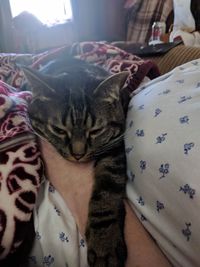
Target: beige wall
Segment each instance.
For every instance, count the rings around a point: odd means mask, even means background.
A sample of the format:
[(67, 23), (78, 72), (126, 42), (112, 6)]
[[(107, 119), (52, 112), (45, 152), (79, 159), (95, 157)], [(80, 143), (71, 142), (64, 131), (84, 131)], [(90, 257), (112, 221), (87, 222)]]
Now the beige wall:
[(63, 24), (53, 27), (49, 27), (41, 28), (41, 29), (37, 31), (36, 35), (32, 38), (34, 52), (35, 52), (46, 49), (59, 46), (66, 44), (70, 44), (76, 41), (78, 39), (77, 38), (73, 23), (68, 22), (70, 23), (64, 24)]
[(76, 22), (79, 40), (121, 40), (125, 38), (123, 7), (124, 0), (73, 0), (74, 6), (75, 22)]

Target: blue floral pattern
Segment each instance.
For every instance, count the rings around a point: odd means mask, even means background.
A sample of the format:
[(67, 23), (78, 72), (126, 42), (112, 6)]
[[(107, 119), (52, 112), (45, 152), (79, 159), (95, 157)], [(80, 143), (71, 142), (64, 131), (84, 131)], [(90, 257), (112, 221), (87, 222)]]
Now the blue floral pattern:
[(165, 208), (165, 207), (163, 203), (159, 201), (156, 201), (156, 208), (159, 213), (160, 211), (161, 210)]
[(185, 226), (187, 226), (183, 229), (182, 230), (183, 235), (185, 236), (187, 241), (189, 241), (191, 237), (192, 231), (191, 233), (190, 227), (191, 229), (191, 223), (185, 223)]
[(181, 116), (179, 120), (181, 124), (186, 124), (184, 123), (188, 124), (189, 122), (189, 117), (186, 115), (182, 117)]
[(146, 169), (146, 161), (142, 160), (140, 162), (140, 166), (141, 172), (144, 172), (142, 171)]
[(159, 144), (165, 141), (167, 133), (163, 133), (165, 134), (161, 134), (160, 136), (156, 137), (156, 144)]
[(80, 241), (80, 247), (85, 247), (85, 241), (86, 240), (82, 239)]
[(137, 129), (136, 131), (136, 135), (139, 137), (143, 137), (144, 135), (144, 130)]
[(169, 163), (164, 163), (166, 164), (161, 164), (159, 170), (159, 171), (162, 175), (160, 178), (160, 179), (165, 177), (169, 172)]
[(51, 266), (52, 265), (54, 261), (54, 257), (50, 255), (46, 256), (45, 256), (43, 260), (44, 267), (45, 266)]
[(69, 242), (69, 238), (68, 237), (64, 232), (60, 232), (59, 234), (59, 238), (64, 244), (64, 242), (67, 243)]
[(183, 185), (185, 186), (180, 186), (179, 192), (180, 191), (181, 191), (186, 194), (189, 195), (189, 198), (192, 199), (194, 198), (196, 192), (195, 189), (191, 188), (188, 184)]
[(155, 109), (155, 113), (154, 117), (156, 117), (163, 111), (159, 108), (157, 108)]
[(87, 259), (86, 255), (87, 247), (86, 243), (79, 232), (77, 226), (73, 217), (70, 211), (58, 192), (56, 190), (49, 182), (48, 180), (45, 180), (41, 187), (38, 198), (42, 200), (41, 205), (38, 206), (38, 211), (35, 215), (35, 239), (32, 250), (28, 258), (28, 264), (23, 265), (20, 267), (70, 267), (74, 266), (85, 267), (87, 266)]
[(158, 242), (165, 253), (171, 259), (177, 259), (171, 263), (175, 266), (190, 267), (199, 266), (200, 258), (200, 252), (194, 248), (200, 247), (200, 236), (199, 231), (200, 217), (198, 212), (200, 209), (200, 121), (200, 59), (178, 67), (175, 71), (160, 77), (146, 85), (146, 87), (133, 97), (130, 103), (132, 108), (128, 111), (127, 122), (127, 126), (132, 121), (134, 121), (128, 129), (125, 141), (126, 148), (134, 146), (134, 150), (127, 154), (128, 182), (127, 189), (127, 193), (129, 200), (135, 208), (136, 213), (145, 227)]
[(184, 154), (188, 155), (189, 151), (194, 147), (194, 143), (192, 142), (188, 143), (185, 143), (184, 146)]

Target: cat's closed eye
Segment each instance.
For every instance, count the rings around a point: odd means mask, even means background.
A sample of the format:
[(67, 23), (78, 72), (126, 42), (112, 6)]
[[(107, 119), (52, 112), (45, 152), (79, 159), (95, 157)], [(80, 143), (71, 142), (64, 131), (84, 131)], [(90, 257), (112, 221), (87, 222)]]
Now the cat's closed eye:
[(67, 134), (66, 131), (54, 125), (51, 125), (52, 130), (56, 133), (62, 135), (66, 135)]
[(104, 129), (102, 128), (96, 128), (98, 129), (91, 130), (89, 133), (90, 136), (95, 136), (101, 133)]

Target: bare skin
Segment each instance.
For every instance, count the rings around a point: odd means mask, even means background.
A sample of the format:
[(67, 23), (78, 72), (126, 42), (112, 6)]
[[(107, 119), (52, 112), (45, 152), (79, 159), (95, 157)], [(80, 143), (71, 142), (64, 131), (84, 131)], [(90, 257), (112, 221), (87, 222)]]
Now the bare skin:
[[(75, 219), (77, 225), (81, 234), (84, 235), (87, 220), (88, 206), (93, 184), (93, 162), (78, 164), (67, 161), (58, 154), (52, 145), (44, 141), (41, 141), (41, 149), (45, 164), (47, 177), (56, 189), (61, 195), (65, 201)], [(128, 250), (128, 258), (126, 263), (126, 267), (168, 267), (172, 266), (146, 231), (127, 202), (126, 201), (125, 237)]]

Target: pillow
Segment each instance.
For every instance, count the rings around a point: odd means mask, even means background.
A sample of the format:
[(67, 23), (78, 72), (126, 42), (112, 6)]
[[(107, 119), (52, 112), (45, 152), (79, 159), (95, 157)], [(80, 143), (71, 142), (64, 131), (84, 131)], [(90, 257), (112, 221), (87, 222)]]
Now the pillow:
[(180, 266), (185, 267), (199, 266), (200, 258), (199, 250), (200, 244), (200, 236), (199, 232), (200, 218), (199, 214), (200, 206), (200, 171), (199, 167), (200, 151), (200, 125), (199, 121), (200, 113), (200, 59), (198, 59), (176, 68), (170, 72), (144, 85), (139, 93), (133, 97), (130, 103), (127, 118), (126, 146), (128, 174), (129, 178), (127, 189), (127, 194), (131, 204), (142, 223), (156, 241), (174, 267)]

